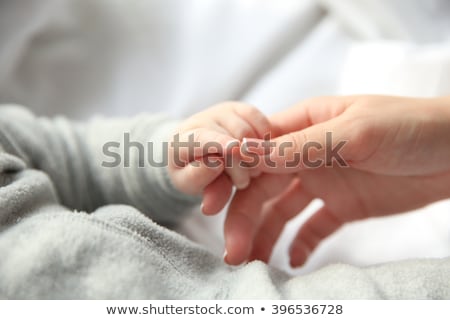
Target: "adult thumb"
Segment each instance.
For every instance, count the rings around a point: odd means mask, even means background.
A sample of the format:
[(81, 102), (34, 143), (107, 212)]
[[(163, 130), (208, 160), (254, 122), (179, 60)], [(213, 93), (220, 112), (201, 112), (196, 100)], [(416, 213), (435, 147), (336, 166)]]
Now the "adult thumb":
[(264, 172), (273, 173), (290, 173), (301, 170), (318, 168), (324, 166), (332, 166), (337, 165), (343, 167), (347, 166), (345, 148), (349, 138), (341, 122), (337, 118), (308, 127), (302, 130), (286, 134), (265, 142), (270, 144), (270, 153), (260, 157), (259, 169)]

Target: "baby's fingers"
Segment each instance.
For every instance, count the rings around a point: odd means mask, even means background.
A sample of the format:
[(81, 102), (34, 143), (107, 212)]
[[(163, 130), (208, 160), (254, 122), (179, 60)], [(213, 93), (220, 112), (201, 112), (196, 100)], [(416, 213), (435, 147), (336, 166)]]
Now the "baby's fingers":
[(171, 175), (173, 183), (178, 190), (187, 194), (196, 195), (200, 194), (204, 189), (208, 185), (218, 177), (224, 171), (224, 163), (222, 159), (218, 157), (209, 157), (205, 156), (189, 163), (184, 167), (173, 170)]
[(233, 149), (238, 148), (240, 144), (240, 141), (226, 134), (221, 133), (216, 130), (200, 128), (177, 134), (174, 136), (170, 146), (171, 158), (175, 167), (183, 167), (189, 163), (207, 155), (217, 154), (221, 156), (233, 152)]
[(241, 162), (237, 155), (232, 159), (232, 163), (227, 163), (226, 166), (225, 171), (232, 181), (238, 190), (243, 189), (244, 189), (249, 185), (251, 177), (250, 175), (250, 171), (249, 169), (242, 166), (241, 167)]
[(255, 107), (242, 102), (227, 102), (216, 106), (218, 114), (225, 114), (226, 116), (217, 117), (216, 122), (232, 136), (240, 140), (244, 138), (262, 138), (271, 131), (271, 127), (269, 121), (263, 113)]

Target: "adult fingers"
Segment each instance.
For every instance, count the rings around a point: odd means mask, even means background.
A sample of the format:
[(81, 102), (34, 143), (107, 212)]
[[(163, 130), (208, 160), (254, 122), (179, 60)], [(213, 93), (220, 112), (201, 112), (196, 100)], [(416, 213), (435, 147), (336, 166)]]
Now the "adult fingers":
[(316, 124), (327, 121), (336, 117), (343, 113), (354, 101), (355, 97), (351, 96), (337, 97), (329, 96), (331, 97), (317, 97), (305, 100), (287, 109), (268, 117), (272, 127), (272, 133), (276, 136), (278, 136), (301, 130)]
[(346, 159), (346, 146), (351, 137), (351, 132), (348, 132), (348, 126), (344, 119), (335, 118), (328, 121), (317, 124), (302, 130), (286, 134), (266, 142), (270, 144), (271, 153), (264, 155), (259, 155), (257, 167), (263, 172), (276, 173), (290, 173), (309, 168), (318, 168), (326, 165), (330, 166), (336, 164), (343, 167), (348, 166)]
[(232, 199), (224, 225), (225, 243), (226, 252), (225, 261), (230, 264), (237, 265), (245, 261), (249, 256), (251, 252), (254, 237), (263, 219), (261, 214), (264, 203), (286, 190), (289, 186), (294, 176), (284, 175), (277, 176), (273, 175), (263, 174), (257, 178), (253, 179), (248, 188), (238, 191)]
[(302, 188), (300, 180), (296, 177), (286, 191), (264, 206), (264, 220), (257, 232), (253, 244), (252, 252), (251, 252), (249, 260), (255, 260), (257, 259), (266, 262), (268, 262), (272, 253), (273, 249), (285, 226), (289, 221), (298, 214), (315, 198), (309, 194), (304, 190)]
[(230, 197), (232, 193), (232, 187), (233, 185), (230, 179), (226, 174), (222, 173), (215, 180), (205, 187), (203, 193), (202, 212), (207, 215), (212, 215), (217, 213), (224, 208)]
[(302, 225), (293, 241), (292, 241), (289, 252), (290, 256), (290, 263), (292, 267), (298, 267), (304, 264), (309, 256), (320, 243), (320, 242), (340, 228), (344, 222), (336, 215), (325, 206), (323, 206)]

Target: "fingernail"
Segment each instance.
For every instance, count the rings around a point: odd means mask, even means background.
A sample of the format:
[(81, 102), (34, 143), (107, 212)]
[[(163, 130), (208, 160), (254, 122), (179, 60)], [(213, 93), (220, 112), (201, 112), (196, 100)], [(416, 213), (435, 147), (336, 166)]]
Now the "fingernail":
[(243, 182), (238, 185), (236, 185), (236, 189), (241, 190), (245, 189), (249, 186), (250, 182), (250, 180), (247, 180)]
[(272, 146), (269, 140), (258, 139), (254, 138), (244, 138), (243, 141), (241, 148), (242, 148), (246, 151), (255, 153), (259, 155), (265, 155), (270, 154), (272, 150)]
[(295, 268), (303, 266), (307, 259), (307, 255), (308, 256), (304, 249), (298, 248), (292, 249), (292, 246), (290, 250), (289, 249), (290, 258), (290, 266), (293, 268)]
[(225, 248), (223, 256), (224, 263), (225, 261), (227, 264), (227, 259), (226, 261), (227, 255), (227, 251)]
[(204, 213), (205, 213), (204, 210), (204, 203), (202, 202), (200, 206), (201, 212)]
[(290, 259), (290, 265), (292, 268), (296, 268), (301, 267), (304, 263), (305, 262), (302, 258), (296, 257), (292, 258), (294, 259)]

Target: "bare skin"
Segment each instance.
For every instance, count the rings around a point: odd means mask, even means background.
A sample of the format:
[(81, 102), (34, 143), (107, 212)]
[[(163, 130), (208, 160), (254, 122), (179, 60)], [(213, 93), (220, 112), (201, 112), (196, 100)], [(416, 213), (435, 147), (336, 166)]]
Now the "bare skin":
[[(276, 166), (259, 165), (258, 170), (265, 173), (253, 179), (248, 187), (237, 192), (232, 200), (225, 222), (226, 262), (235, 265), (254, 259), (268, 261), (274, 245), (286, 223), (300, 212), (314, 199), (321, 198), (325, 204), (301, 227), (291, 245), (290, 254), (291, 265), (295, 267), (302, 265), (319, 243), (346, 223), (357, 220), (399, 213), (418, 208), (450, 196), (450, 98), (423, 99), (373, 96), (315, 98), (301, 103), (270, 118), (272, 136), (279, 136), (271, 141), (278, 146), (284, 142), (291, 142), (293, 147), (285, 150), (284, 156), (280, 156), (276, 146), (269, 158), (275, 162)], [(348, 141), (340, 154), (349, 167), (342, 167), (336, 164), (325, 166), (325, 149), (311, 148), (308, 153), (309, 160), (323, 160), (323, 165), (317, 168), (308, 168), (304, 165), (288, 169), (284, 164), (296, 152), (302, 152), (302, 146), (309, 141), (315, 141), (325, 146), (325, 132), (333, 132), (333, 141)]]
[[(241, 160), (239, 152), (240, 142), (245, 138), (262, 138), (264, 134), (270, 131), (270, 125), (268, 119), (256, 108), (247, 104), (236, 102), (225, 102), (214, 106), (194, 115), (181, 123), (176, 130), (179, 142), (188, 142), (191, 135), (191, 141), (198, 144), (193, 153), (189, 153), (187, 148), (169, 148), (169, 165), (168, 169), (169, 175), (175, 187), (186, 194), (197, 195), (203, 194), (202, 212), (206, 214), (216, 214), (225, 206), (231, 195), (233, 184), (238, 189), (244, 189), (249, 185), (251, 177), (255, 174), (251, 169), (241, 167), (237, 164)], [(233, 161), (226, 167), (225, 158), (232, 154)], [(220, 145), (220, 150), (208, 147), (212, 142)]]
[[(301, 228), (290, 246), (290, 264), (295, 267), (303, 264), (314, 249), (326, 238), (347, 222), (409, 211), (450, 196), (450, 98), (423, 99), (375, 96), (319, 97), (305, 101), (268, 119), (254, 107), (239, 102), (228, 102), (217, 105), (193, 116), (183, 122), (177, 130), (180, 142), (186, 142), (191, 134), (200, 145), (192, 155), (180, 148), (177, 157), (182, 163), (169, 163), (169, 174), (175, 187), (188, 194), (203, 194), (202, 211), (206, 214), (215, 214), (223, 208), (231, 196), (233, 184), (238, 189), (231, 202), (225, 223), (226, 262), (234, 265), (256, 259), (268, 262), (274, 246), (286, 223), (304, 209), (313, 199), (320, 198), (325, 204)], [(248, 169), (238, 165), (248, 158), (239, 149), (244, 138), (261, 143), (266, 132), (271, 132), (275, 146), (270, 154), (259, 152), (259, 165)], [(326, 132), (332, 132), (334, 144), (347, 141), (339, 153), (347, 166), (330, 163), (326, 156)], [(307, 156), (310, 162), (322, 161), (320, 166), (311, 168), (304, 162), (290, 169), (285, 164), (296, 153), (303, 153), (303, 146), (312, 140), (317, 144), (308, 150)], [(206, 149), (205, 145), (212, 141), (219, 143), (222, 152)], [(225, 158), (233, 153), (232, 167), (225, 167)], [(279, 146), (287, 142), (293, 145), (280, 154)], [(263, 160), (267, 157), (276, 164), (268, 167)], [(169, 160), (176, 157), (171, 147)], [(215, 165), (211, 166), (205, 159), (213, 161)]]

